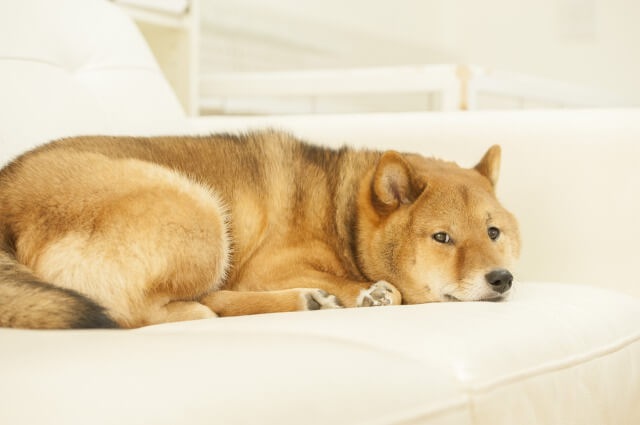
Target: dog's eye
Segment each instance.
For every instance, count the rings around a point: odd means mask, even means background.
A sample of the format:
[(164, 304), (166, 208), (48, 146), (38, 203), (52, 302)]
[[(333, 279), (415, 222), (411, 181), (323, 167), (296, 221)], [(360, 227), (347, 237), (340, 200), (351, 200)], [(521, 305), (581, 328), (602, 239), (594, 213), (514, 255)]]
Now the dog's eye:
[(447, 233), (443, 232), (439, 232), (432, 235), (433, 239), (440, 243), (449, 243), (451, 242), (451, 238), (450, 237)]
[(498, 228), (494, 227), (490, 227), (489, 229), (488, 227), (488, 236), (489, 236), (491, 240), (496, 240), (500, 235), (500, 231)]

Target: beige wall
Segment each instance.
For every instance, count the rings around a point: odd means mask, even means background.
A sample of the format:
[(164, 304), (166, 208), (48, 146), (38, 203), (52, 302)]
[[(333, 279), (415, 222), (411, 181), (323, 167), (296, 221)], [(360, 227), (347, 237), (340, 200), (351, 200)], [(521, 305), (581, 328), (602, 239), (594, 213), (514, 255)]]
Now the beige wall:
[(406, 0), (383, 1), (361, 0), (325, 0), (321, 2), (292, 0), (202, 0), (204, 30), (203, 45), (203, 70), (244, 70), (455, 62), (476, 64), (573, 82), (608, 90), (627, 97), (634, 103), (640, 104), (640, 11), (640, 0)]

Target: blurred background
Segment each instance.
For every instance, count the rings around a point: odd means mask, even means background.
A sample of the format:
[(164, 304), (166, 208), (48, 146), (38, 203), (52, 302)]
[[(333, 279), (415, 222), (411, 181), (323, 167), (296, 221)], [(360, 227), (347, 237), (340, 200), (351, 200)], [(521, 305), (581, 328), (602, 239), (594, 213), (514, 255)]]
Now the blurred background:
[(334, 0), (313, 1), (295, 0), (112, 0), (134, 17), (188, 113), (194, 114), (340, 113), (345, 112), (596, 107), (640, 106), (640, 0)]

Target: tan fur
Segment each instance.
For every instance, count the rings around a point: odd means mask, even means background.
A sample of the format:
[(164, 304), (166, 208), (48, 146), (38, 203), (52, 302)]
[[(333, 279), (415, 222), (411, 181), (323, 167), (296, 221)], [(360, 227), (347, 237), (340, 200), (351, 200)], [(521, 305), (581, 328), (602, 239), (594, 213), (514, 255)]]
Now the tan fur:
[[(0, 325), (20, 327), (92, 327), (91, 321), (110, 327), (109, 317), (122, 327), (228, 315), (372, 305), (495, 298), (498, 294), (485, 282), (485, 275), (495, 268), (508, 268), (519, 254), (519, 238), (516, 220), (496, 201), (494, 193), (500, 157), (499, 147), (492, 147), (474, 169), (463, 169), (454, 164), (409, 154), (327, 149), (306, 145), (283, 133), (267, 132), (236, 136), (141, 138), (82, 137), (57, 141), (26, 154), (0, 172)], [(74, 319), (71, 305), (85, 305), (85, 322)], [(454, 243), (440, 244), (431, 237), (438, 232), (450, 234)], [(486, 237), (488, 226), (498, 227), (502, 233), (495, 242)], [(35, 310), (33, 304), (51, 303), (54, 297), (60, 298), (51, 309)]]

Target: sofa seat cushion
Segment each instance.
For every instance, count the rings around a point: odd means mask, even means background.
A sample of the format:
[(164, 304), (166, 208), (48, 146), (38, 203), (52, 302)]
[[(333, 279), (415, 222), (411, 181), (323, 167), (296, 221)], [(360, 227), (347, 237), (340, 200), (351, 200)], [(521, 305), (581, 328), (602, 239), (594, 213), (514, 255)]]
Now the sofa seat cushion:
[(129, 331), (32, 331), (1, 329), (0, 396), (0, 423), (23, 424), (41, 423), (94, 424), (136, 423), (243, 424), (269, 423), (286, 424), (538, 424), (542, 423), (619, 424), (640, 424), (640, 303), (636, 298), (589, 286), (545, 283), (520, 283), (507, 302), (448, 303), (260, 315), (166, 324)]

